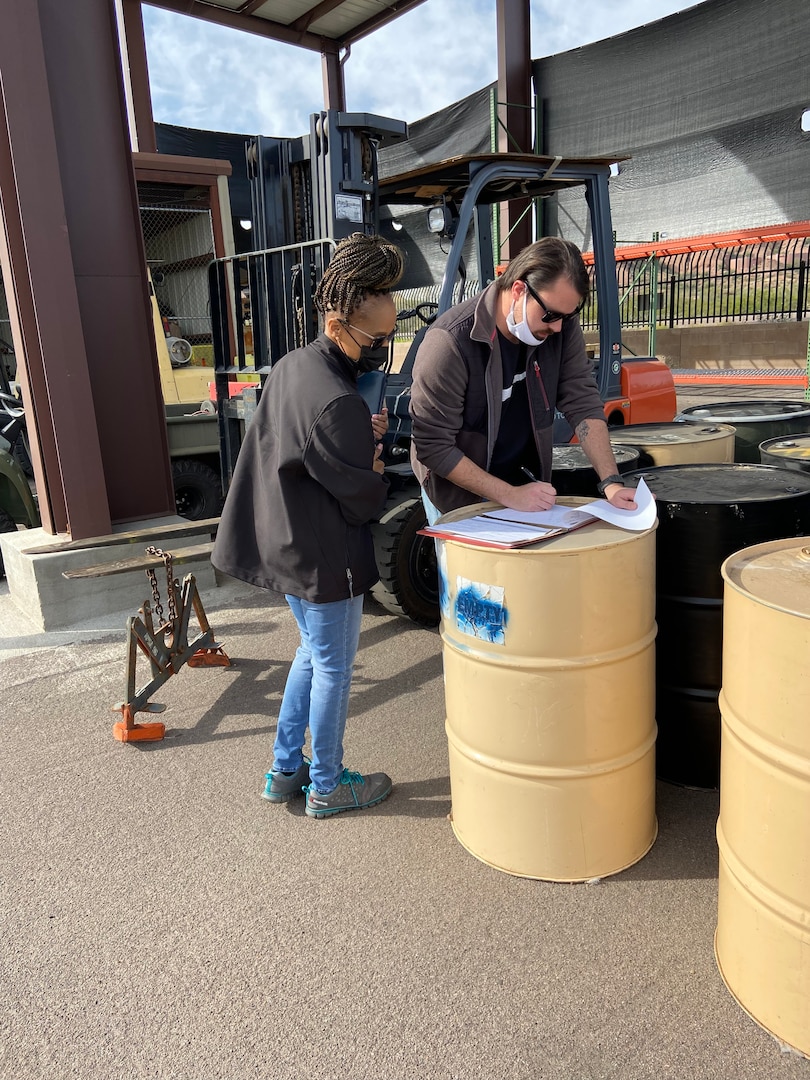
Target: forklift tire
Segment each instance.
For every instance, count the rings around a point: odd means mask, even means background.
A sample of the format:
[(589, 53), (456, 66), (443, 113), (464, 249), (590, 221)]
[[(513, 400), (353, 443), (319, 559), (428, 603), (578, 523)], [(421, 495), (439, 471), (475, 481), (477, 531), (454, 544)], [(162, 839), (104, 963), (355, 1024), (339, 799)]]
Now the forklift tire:
[(12, 451), (12, 455), (17, 462), (27, 478), (32, 479), (34, 475), (34, 470), (30, 455), (30, 448), (26, 431), (22, 430), (18, 435), (13, 444)]
[(372, 525), (376, 561), (380, 580), (371, 590), (375, 599), (391, 613), (404, 616), (421, 626), (436, 626), (439, 621), (438, 574), (434, 539), (416, 534), (427, 523), (421, 498), (406, 497), (400, 492), (390, 499), (378, 523)]
[[(17, 526), (14, 520), (9, 513), (0, 507), (0, 533), (6, 533), (16, 531)], [(0, 580), (5, 576), (5, 572), (2, 554), (0, 549)]]
[(172, 476), (174, 487), (177, 514), (190, 520), (199, 520), (217, 516), (221, 513), (223, 498), (220, 477), (212, 468), (202, 462), (192, 459), (177, 459), (172, 462)]

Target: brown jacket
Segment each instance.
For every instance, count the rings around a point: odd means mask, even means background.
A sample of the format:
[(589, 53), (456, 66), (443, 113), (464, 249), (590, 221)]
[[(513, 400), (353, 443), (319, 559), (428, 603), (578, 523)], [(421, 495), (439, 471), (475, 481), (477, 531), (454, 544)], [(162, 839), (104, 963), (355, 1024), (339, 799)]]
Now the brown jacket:
[[(482, 293), (453, 307), (438, 318), (425, 335), (414, 362), (410, 409), (412, 421), (411, 458), (414, 472), (434, 505), (443, 512), (479, 501), (479, 497), (444, 479), (465, 455), (482, 469), (488, 470), (499, 429), (502, 403), (502, 366), (495, 314), (500, 295), (496, 283), (491, 283)], [(584, 419), (604, 419), (603, 404), (599, 395), (579, 323), (577, 319), (564, 323), (560, 332), (549, 336), (543, 345), (528, 350), (526, 384), (543, 480), (550, 481), (552, 468), (552, 431), (555, 409), (560, 410), (574, 429)]]

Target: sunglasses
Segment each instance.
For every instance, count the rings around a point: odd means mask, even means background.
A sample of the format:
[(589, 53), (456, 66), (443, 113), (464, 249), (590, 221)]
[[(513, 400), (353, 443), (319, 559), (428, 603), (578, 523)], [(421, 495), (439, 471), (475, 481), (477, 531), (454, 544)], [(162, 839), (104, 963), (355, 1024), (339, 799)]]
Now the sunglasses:
[(584, 298), (573, 312), (565, 314), (558, 313), (548, 309), (544, 302), (530, 285), (527, 280), (523, 279), (526, 288), (531, 296), (538, 304), (542, 308), (544, 313), (541, 318), (542, 323), (567, 322), (574, 318), (580, 313), (584, 306), (585, 302)]
[[(369, 347), (374, 350), (391, 343), (396, 334), (396, 326), (392, 331), (385, 335), (377, 336), (372, 335), (365, 331), (352, 325), (346, 319), (341, 319), (339, 322), (349, 330), (355, 330), (371, 340)], [(350, 333), (350, 335), (357, 345), (359, 345)]]

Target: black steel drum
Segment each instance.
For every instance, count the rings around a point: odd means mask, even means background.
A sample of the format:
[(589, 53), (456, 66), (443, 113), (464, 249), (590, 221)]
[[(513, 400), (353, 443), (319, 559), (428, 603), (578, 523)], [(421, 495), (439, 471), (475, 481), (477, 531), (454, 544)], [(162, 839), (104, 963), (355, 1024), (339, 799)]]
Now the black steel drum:
[(656, 537), (656, 615), (658, 630), (656, 654), (657, 774), (661, 779), (691, 787), (714, 789), (719, 785), (720, 721), (718, 698), (722, 675), (722, 625), (723, 583), (719, 567), (731, 553), (752, 545), (778, 539), (810, 534), (810, 475), (771, 466), (728, 463), (666, 466), (628, 473), (627, 480), (636, 484), (642, 476), (657, 499), (659, 522)]
[(719, 422), (733, 425), (736, 429), (735, 442), (735, 462), (760, 463), (759, 446), (763, 441), (796, 433), (810, 433), (810, 403), (780, 400), (743, 400), (739, 401), (714, 403), (686, 408), (679, 414), (679, 418), (691, 422)]
[(730, 462), (734, 461), (735, 429), (728, 424), (669, 422), (660, 422), (609, 428), (609, 435), (614, 451), (619, 445), (628, 444), (638, 447), (641, 452), (639, 467), (646, 467), (693, 463), (716, 462)]
[(759, 449), (761, 461), (764, 464), (793, 469), (804, 472), (810, 472), (810, 434), (806, 435), (793, 435), (789, 437), (767, 440), (760, 444)]
[[(560, 495), (574, 495), (594, 498), (598, 497), (597, 487), (598, 477), (580, 444), (565, 444), (553, 446), (552, 484)], [(638, 467), (642, 464), (639, 450), (632, 446), (615, 446), (613, 449), (619, 473), (623, 474)]]

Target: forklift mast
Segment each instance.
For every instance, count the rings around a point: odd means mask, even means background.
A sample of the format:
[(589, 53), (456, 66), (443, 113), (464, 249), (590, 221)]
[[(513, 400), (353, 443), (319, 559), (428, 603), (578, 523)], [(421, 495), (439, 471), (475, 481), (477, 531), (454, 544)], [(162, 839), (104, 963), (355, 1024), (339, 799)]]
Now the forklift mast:
[(379, 148), (406, 138), (407, 126), (404, 122), (371, 115), (328, 110), (311, 116), (309, 135), (290, 139), (259, 137), (249, 140), (245, 149), (251, 189), (253, 252), (216, 261), (211, 265), (209, 281), (214, 325), (215, 368), (222, 376), (254, 367), (259, 375), (265, 374), (281, 356), (313, 339), (319, 330), (312, 295), (336, 242), (356, 231), (372, 234), (378, 229), (378, 189), (377, 156)]
[[(400, 121), (368, 114), (327, 111), (312, 115), (309, 134), (292, 139), (261, 137), (249, 140), (246, 147), (248, 174), (251, 184), (253, 252), (216, 260), (208, 268), (223, 480), (226, 488), (236, 460), (244, 426), (254, 411), (266, 376), (281, 356), (312, 341), (320, 331), (313, 296), (336, 243), (356, 231), (372, 234), (378, 230), (378, 185), (377, 156), (379, 148), (406, 138), (408, 125)], [(245, 391), (239, 381), (258, 380), (259, 387)], [(244, 391), (231, 400), (238, 388)]]
[(250, 141), (246, 151), (251, 188), (253, 232), (259, 249), (268, 249), (329, 238), (336, 242), (357, 231), (372, 233), (378, 229), (378, 149), (407, 138), (407, 126), (404, 122), (363, 113), (347, 113), (328, 110), (310, 116), (310, 134), (293, 139), (257, 138)]

